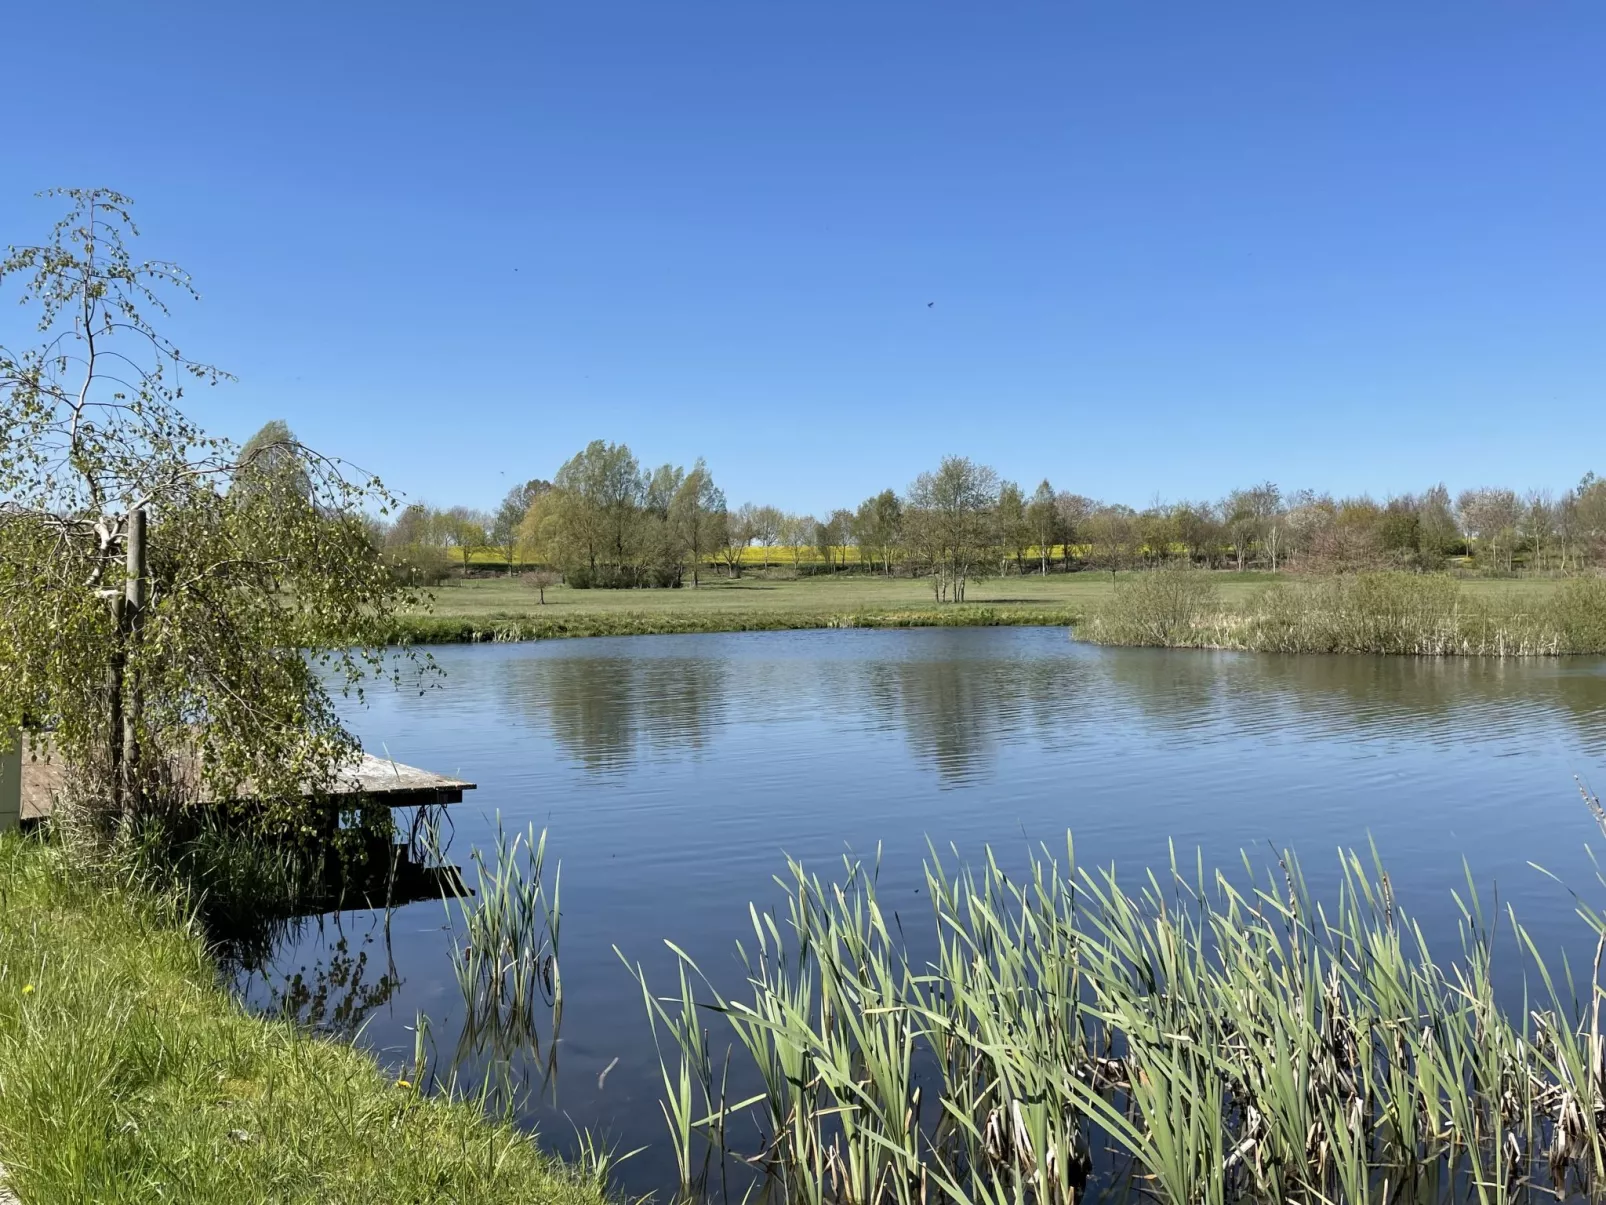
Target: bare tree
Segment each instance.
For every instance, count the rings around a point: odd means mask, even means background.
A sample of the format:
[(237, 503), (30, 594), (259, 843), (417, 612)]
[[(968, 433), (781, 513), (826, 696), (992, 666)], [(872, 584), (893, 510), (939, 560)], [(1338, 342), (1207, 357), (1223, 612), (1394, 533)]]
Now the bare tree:
[(1543, 569), (1548, 567), (1547, 559), (1556, 528), (1556, 509), (1551, 493), (1547, 490), (1531, 490), (1526, 496), (1520, 520), (1521, 535), (1528, 542), (1531, 567)]
[(733, 580), (740, 576), (744, 552), (753, 540), (752, 514), (755, 508), (750, 504), (745, 504), (736, 511), (727, 514), (723, 530), (717, 543), (717, 554), (727, 567), (728, 576)]
[(1059, 536), (1063, 543), (1063, 562), (1065, 569), (1069, 569), (1072, 556), (1073, 545), (1082, 541), (1082, 523), (1098, 509), (1098, 504), (1093, 500), (1084, 496), (1068, 492), (1060, 492), (1055, 495), (1054, 505), (1059, 528)]
[(763, 566), (767, 571), (770, 566), (770, 553), (782, 536), (783, 514), (778, 508), (766, 505), (753, 507), (749, 505), (743, 507), (743, 511), (750, 511), (748, 519), (753, 539), (763, 550)]
[(1243, 493), (1243, 499), (1253, 519), (1254, 537), (1268, 556), (1270, 569), (1275, 572), (1277, 568), (1280, 541), (1282, 529), (1283, 505), (1281, 490), (1274, 482), (1266, 481)]
[(808, 546), (812, 540), (812, 520), (800, 515), (789, 513), (783, 513), (777, 526), (779, 543), (788, 549), (795, 570), (800, 566), (801, 548)]
[(1458, 499), (1457, 508), (1463, 528), (1481, 550), (1486, 549), (1497, 568), (1502, 564), (1509, 573), (1514, 567), (1514, 549), (1522, 505), (1513, 490), (1486, 487), (1464, 491)]
[(1090, 563), (1096, 568), (1107, 571), (1111, 574), (1113, 585), (1117, 571), (1131, 564), (1137, 543), (1136, 516), (1130, 507), (1112, 505), (1098, 508), (1084, 520), (1082, 525), (1083, 537), (1090, 547)]
[(560, 575), (549, 568), (524, 572), (521, 576), (521, 580), (525, 585), (538, 593), (539, 605), (545, 605), (544, 593), (546, 589), (556, 585), (561, 579)]
[(491, 547), (490, 525), (492, 520), (485, 512), (459, 506), (446, 511), (441, 525), (446, 545), (456, 549), (462, 560), (462, 575), (467, 576), (473, 555), (477, 552)]

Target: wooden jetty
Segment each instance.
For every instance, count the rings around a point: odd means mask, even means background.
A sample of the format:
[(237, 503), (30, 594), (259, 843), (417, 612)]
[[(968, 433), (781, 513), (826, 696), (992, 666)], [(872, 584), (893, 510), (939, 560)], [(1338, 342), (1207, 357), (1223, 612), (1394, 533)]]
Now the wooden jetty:
[[(370, 801), (396, 807), (460, 803), (466, 790), (476, 789), (473, 783), (365, 754), (357, 764), (342, 772), (329, 796), (334, 803)], [(47, 747), (30, 748), (25, 740), (21, 760), (20, 789), (20, 818), (23, 824), (37, 823), (50, 815), (63, 785), (64, 768)]]

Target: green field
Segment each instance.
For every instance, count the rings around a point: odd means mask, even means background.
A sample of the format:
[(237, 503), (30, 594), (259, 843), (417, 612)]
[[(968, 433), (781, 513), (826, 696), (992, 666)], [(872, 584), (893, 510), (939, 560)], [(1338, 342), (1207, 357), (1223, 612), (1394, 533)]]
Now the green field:
[[(564, 586), (547, 588), (545, 610), (558, 613), (589, 612), (692, 612), (769, 610), (788, 611), (851, 611), (934, 606), (932, 592), (926, 579), (885, 578), (856, 574), (796, 579), (748, 574), (736, 580), (704, 578), (700, 586), (675, 589), (574, 589)], [(971, 584), (966, 605), (1073, 606), (1111, 593), (1110, 576), (1088, 573), (988, 580)], [(433, 614), (456, 617), (523, 614), (541, 610), (536, 592), (515, 577), (454, 580), (432, 590)]]
[[(780, 574), (706, 579), (698, 588), (613, 590), (548, 587), (542, 606), (535, 590), (515, 577), (457, 579), (431, 591), (431, 611), (403, 617), (396, 638), (435, 642), (677, 632), (859, 626), (958, 626), (1004, 624), (1069, 624), (1114, 592), (1109, 574), (1082, 573), (996, 578), (971, 583), (964, 605), (934, 603), (927, 579), (887, 578), (856, 574), (795, 579)], [(1211, 574), (1223, 602), (1241, 601), (1272, 579), (1269, 574), (1221, 571)], [(1462, 584), (1465, 591), (1503, 595), (1553, 589), (1551, 581), (1470, 579)]]

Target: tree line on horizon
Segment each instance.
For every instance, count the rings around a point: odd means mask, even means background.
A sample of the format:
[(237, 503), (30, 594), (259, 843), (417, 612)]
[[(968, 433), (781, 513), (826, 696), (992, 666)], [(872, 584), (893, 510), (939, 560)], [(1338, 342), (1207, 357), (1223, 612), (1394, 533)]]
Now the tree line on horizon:
[(386, 553), (401, 572), (438, 581), (451, 565), (466, 575), (493, 555), (508, 570), (535, 567), (578, 587), (695, 587), (711, 568), (733, 578), (754, 567), (786, 566), (801, 574), (854, 572), (928, 577), (936, 599), (963, 601), (967, 582), (981, 576), (1137, 568), (1183, 563), (1212, 568), (1333, 571), (1385, 568), (1435, 570), (1462, 556), (1483, 572), (1512, 574), (1518, 568), (1571, 573), (1606, 563), (1606, 481), (1589, 474), (1565, 492), (1481, 487), (1452, 496), (1443, 484), (1379, 501), (1367, 495), (1339, 497), (1310, 490), (1285, 491), (1270, 481), (1231, 491), (1219, 500), (1156, 502), (1143, 510), (1058, 489), (1046, 478), (1030, 491), (966, 457), (950, 456), (901, 491), (889, 488), (815, 517), (752, 501), (731, 507), (707, 465), (643, 467), (628, 446), (598, 440), (564, 462), (551, 480), (532, 479), (513, 488), (495, 512), (411, 504), (380, 535)]

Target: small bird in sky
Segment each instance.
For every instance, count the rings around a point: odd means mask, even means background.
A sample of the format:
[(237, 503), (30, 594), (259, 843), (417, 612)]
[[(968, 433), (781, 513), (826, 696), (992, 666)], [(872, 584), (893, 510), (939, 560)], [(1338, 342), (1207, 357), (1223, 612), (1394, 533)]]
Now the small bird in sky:
[(928, 308), (934, 307), (935, 303), (934, 301), (928, 301)]

